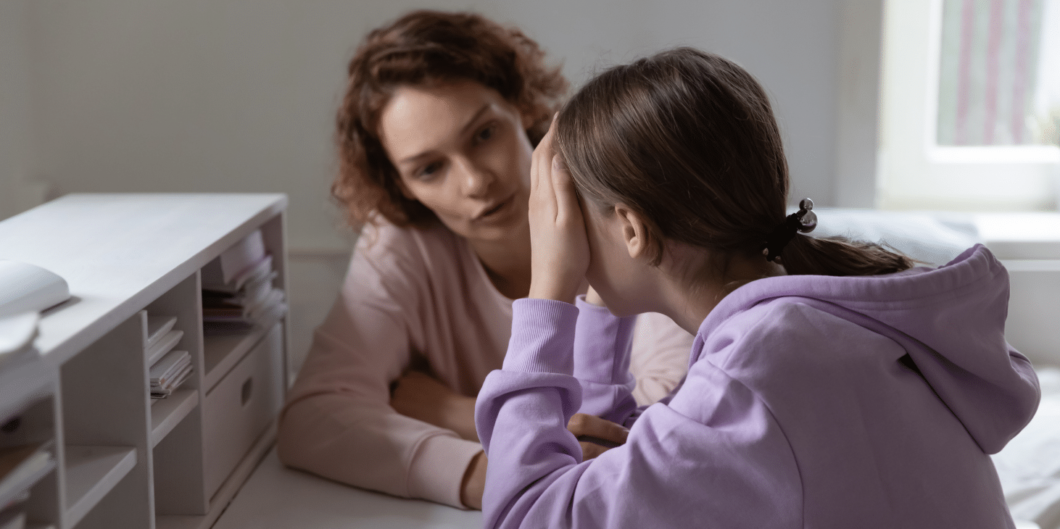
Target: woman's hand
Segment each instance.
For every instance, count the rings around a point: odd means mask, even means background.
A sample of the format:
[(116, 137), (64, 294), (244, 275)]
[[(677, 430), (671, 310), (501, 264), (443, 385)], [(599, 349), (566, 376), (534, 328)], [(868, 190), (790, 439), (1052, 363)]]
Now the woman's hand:
[(484, 452), (479, 452), (471, 461), (466, 471), (461, 484), (461, 501), (468, 509), (478, 510), (482, 510), (482, 500), (485, 486), (486, 472), (488, 464), (487, 457)]
[(627, 439), (629, 430), (620, 425), (598, 417), (580, 413), (573, 415), (568, 424), (568, 430), (574, 434), (582, 447), (584, 461), (596, 457), (613, 447), (624, 444)]
[(555, 127), (555, 119), (552, 126), (533, 153), (531, 173), (531, 194), (529, 204), (529, 215), (532, 251), (532, 274), (529, 298), (550, 299), (572, 303), (579, 291), (589, 264), (589, 249), (584, 220), (576, 191), (565, 164), (554, 151), (552, 143)]
[(459, 395), (431, 376), (422, 372), (413, 370), (408, 372), (396, 381), (390, 404), (400, 414), (454, 431), (464, 439), (475, 441), (479, 441), (474, 422), (475, 398)]

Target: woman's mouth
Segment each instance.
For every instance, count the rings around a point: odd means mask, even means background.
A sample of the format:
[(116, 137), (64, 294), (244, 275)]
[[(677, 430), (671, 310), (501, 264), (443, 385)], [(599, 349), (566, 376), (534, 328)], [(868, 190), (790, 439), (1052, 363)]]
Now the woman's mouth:
[(507, 209), (507, 206), (513, 202), (513, 197), (509, 197), (477, 214), (473, 219), (475, 221), (486, 221), (490, 220)]

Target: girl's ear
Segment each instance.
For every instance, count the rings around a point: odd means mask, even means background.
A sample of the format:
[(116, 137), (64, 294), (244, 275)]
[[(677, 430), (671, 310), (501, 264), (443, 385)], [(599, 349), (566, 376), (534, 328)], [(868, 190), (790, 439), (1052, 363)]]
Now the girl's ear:
[(647, 255), (648, 251), (649, 236), (646, 223), (641, 215), (624, 204), (620, 203), (614, 206), (614, 210), (620, 226), (622, 239), (626, 246), (629, 256), (634, 259), (637, 259)]

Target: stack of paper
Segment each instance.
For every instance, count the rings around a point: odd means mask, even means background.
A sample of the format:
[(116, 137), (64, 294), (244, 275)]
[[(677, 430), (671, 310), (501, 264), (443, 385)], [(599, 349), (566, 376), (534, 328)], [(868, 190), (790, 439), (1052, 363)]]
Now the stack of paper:
[(171, 351), (160, 360), (151, 366), (149, 373), (150, 378), (151, 396), (154, 399), (166, 398), (190, 377), (192, 371), (191, 356), (187, 351)]
[(54, 468), (54, 459), (49, 448), (49, 444), (36, 444), (0, 448), (0, 529), (22, 529), (25, 525), (26, 517), (24, 508), (30, 494), (28, 489)]
[(270, 323), (280, 317), (287, 311), (284, 292), (273, 286), (273, 281), (279, 274), (274, 270), (272, 256), (266, 254), (262, 232), (256, 231), (226, 251), (216, 260), (202, 269), (204, 333), (212, 333)]
[(175, 325), (177, 321), (176, 317), (162, 316), (149, 316), (147, 317), (148, 323), (148, 336), (146, 346), (147, 365), (152, 365), (175, 347), (180, 341), (183, 336), (183, 331), (174, 329)]

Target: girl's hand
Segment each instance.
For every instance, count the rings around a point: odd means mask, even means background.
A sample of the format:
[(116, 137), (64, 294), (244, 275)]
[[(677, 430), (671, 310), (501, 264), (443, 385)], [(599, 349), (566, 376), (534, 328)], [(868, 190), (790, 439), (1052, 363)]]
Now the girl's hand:
[(572, 303), (579, 291), (589, 265), (589, 248), (582, 210), (570, 175), (564, 163), (554, 151), (552, 143), (555, 127), (555, 119), (552, 125), (533, 153), (531, 173), (531, 194), (529, 202), (529, 216), (532, 250), (532, 274), (529, 298), (550, 299)]
[(568, 428), (576, 437), (583, 450), (583, 460), (593, 459), (611, 448), (625, 443), (628, 436), (629, 430), (619, 424), (594, 416), (580, 413), (576, 413), (569, 421)]
[(585, 301), (590, 304), (598, 306), (605, 307), (606, 303), (602, 299), (595, 289), (590, 286), (587, 292), (585, 297)]

